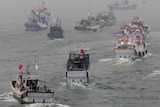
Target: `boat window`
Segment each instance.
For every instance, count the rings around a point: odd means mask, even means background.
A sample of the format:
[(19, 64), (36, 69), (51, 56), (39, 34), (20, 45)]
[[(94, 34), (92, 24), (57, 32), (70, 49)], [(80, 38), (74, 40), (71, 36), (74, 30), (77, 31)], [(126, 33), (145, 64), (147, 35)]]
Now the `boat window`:
[(38, 80), (27, 80), (26, 86), (31, 86), (33, 82), (34, 83), (37, 84)]
[(26, 86), (31, 86), (32, 80), (27, 80)]
[(68, 60), (67, 65), (67, 70), (72, 71), (76, 71), (74, 70), (78, 71), (76, 70), (80, 71), (86, 69), (88, 69), (89, 65), (89, 54), (79, 55), (81, 54), (76, 54), (75, 56), (74, 54), (75, 59), (71, 58), (74, 56), (73, 55), (69, 55), (72, 57)]

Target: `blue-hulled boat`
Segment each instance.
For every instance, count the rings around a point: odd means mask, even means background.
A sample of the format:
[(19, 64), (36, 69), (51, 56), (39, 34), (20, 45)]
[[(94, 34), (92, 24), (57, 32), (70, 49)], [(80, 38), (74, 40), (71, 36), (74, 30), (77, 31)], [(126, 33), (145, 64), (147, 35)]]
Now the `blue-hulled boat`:
[(48, 25), (50, 17), (50, 13), (48, 12), (46, 7), (44, 7), (44, 2), (42, 2), (42, 6), (41, 6), (38, 8), (32, 9), (31, 14), (32, 15), (27, 16), (27, 20), (24, 25), (27, 31), (28, 30), (36, 30), (34, 31), (42, 30), (48, 28)]

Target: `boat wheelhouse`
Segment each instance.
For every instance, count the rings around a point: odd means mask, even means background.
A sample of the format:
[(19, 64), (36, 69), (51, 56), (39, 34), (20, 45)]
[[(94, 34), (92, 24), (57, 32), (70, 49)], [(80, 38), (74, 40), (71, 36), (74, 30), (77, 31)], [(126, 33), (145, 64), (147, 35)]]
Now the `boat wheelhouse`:
[(63, 35), (64, 32), (61, 26), (61, 20), (58, 18), (54, 20), (54, 21), (50, 26), (50, 31), (47, 35), (49, 39), (61, 38), (65, 37)]

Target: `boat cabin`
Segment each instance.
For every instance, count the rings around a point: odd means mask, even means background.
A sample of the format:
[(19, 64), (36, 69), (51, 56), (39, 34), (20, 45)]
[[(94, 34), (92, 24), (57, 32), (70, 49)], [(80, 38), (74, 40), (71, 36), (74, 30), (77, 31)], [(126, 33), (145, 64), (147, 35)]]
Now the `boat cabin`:
[(79, 54), (71, 53), (70, 52), (69, 57), (67, 64), (67, 70), (70, 71), (81, 71), (88, 70), (89, 66), (89, 54)]
[(58, 31), (61, 31), (62, 30), (60, 25), (58, 24), (52, 24), (50, 27), (50, 33), (54, 33)]

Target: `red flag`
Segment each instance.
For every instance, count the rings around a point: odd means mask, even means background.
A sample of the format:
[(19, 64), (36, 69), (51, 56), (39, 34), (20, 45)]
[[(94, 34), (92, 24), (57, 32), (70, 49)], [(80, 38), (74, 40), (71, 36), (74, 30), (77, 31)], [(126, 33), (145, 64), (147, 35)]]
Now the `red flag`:
[(20, 70), (24, 67), (23, 66), (21, 63), (19, 66), (19, 70)]
[(83, 49), (81, 49), (80, 52), (83, 56), (85, 53)]

